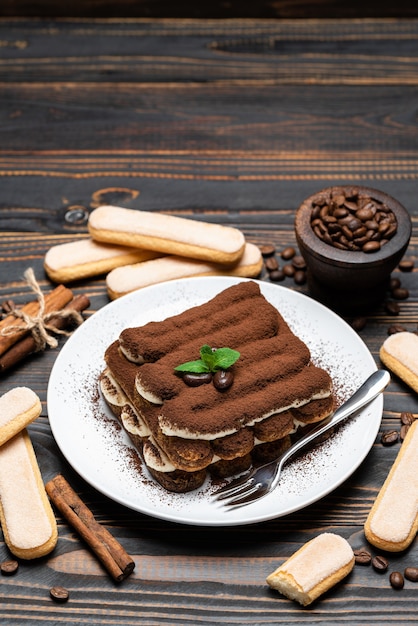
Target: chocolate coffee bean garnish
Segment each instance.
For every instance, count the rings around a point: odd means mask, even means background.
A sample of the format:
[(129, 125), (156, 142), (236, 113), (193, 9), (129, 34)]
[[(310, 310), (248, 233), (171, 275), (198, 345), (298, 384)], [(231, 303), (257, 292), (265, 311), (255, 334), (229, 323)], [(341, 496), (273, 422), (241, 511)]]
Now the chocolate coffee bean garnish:
[(388, 568), (388, 564), (389, 566), (388, 560), (384, 557), (380, 555), (376, 555), (372, 560), (372, 565), (374, 569), (378, 572), (385, 572)]
[(210, 372), (198, 373), (187, 372), (183, 374), (183, 380), (188, 386), (193, 387), (197, 387), (204, 384), (210, 383), (212, 380), (212, 375)]
[(397, 231), (397, 222), (395, 214), (387, 205), (372, 197), (360, 194), (358, 190), (354, 188), (348, 191), (337, 190), (333, 193), (323, 193), (315, 197), (312, 202), (311, 227), (318, 238), (330, 245), (343, 250), (360, 251), (371, 254), (379, 250)]
[(234, 378), (232, 371), (228, 370), (218, 370), (213, 376), (213, 383), (216, 389), (221, 390), (228, 389), (232, 385)]
[(59, 586), (55, 586), (50, 589), (50, 597), (55, 601), (59, 603), (63, 603), (68, 601), (69, 597), (69, 591), (63, 587)]
[(17, 561), (13, 559), (9, 559), (0, 563), (0, 571), (2, 575), (11, 575), (16, 573), (18, 569), (19, 565), (18, 561)]
[(413, 582), (418, 582), (418, 567), (406, 567), (404, 571), (404, 577)]
[(364, 549), (357, 549), (359, 550), (354, 550), (355, 561), (357, 564), (366, 565), (370, 564), (372, 559), (371, 553)]
[(404, 578), (401, 572), (395, 571), (390, 574), (389, 578), (391, 586), (395, 589), (399, 590), (403, 588), (404, 586)]
[(183, 363), (174, 368), (174, 371), (181, 374), (184, 382), (190, 386), (197, 386), (213, 381), (216, 388), (220, 390), (226, 389), (231, 386), (233, 379), (233, 374), (229, 369), (239, 358), (241, 354), (237, 351), (226, 347), (218, 348), (213, 348), (206, 344), (200, 348), (200, 359)]

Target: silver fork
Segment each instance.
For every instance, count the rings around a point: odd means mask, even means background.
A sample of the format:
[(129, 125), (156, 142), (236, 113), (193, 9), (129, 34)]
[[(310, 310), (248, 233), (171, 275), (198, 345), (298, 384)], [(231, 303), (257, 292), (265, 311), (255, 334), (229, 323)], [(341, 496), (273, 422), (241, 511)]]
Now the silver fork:
[(352, 396), (337, 409), (331, 417), (321, 422), (311, 431), (296, 442), (277, 459), (262, 466), (249, 469), (243, 476), (234, 480), (214, 493), (213, 497), (216, 501), (220, 502), (230, 510), (246, 505), (259, 499), (268, 494), (277, 486), (283, 466), (290, 458), (304, 447), (341, 422), (352, 415), (379, 395), (390, 382), (390, 374), (385, 370), (378, 370), (373, 373), (358, 389)]

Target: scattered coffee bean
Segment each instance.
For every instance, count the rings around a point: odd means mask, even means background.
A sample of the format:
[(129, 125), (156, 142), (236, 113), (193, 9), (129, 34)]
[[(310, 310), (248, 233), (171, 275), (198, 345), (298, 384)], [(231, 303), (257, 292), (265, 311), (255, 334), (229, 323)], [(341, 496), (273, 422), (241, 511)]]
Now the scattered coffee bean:
[(15, 304), (13, 300), (11, 299), (7, 299), (9, 300), (4, 301), (1, 306), (2, 311), (4, 314), (6, 316), (15, 310)]
[(302, 270), (297, 270), (294, 275), (293, 279), (294, 279), (295, 284), (300, 285), (301, 285), (305, 284), (307, 279), (306, 274), (306, 272)]
[(401, 282), (399, 278), (398, 278), (395, 277), (390, 279), (389, 288), (392, 291), (400, 287), (401, 287)]
[(399, 436), (398, 432), (395, 430), (390, 430), (392, 431), (387, 431), (381, 434), (381, 443), (385, 446), (389, 446), (394, 444), (398, 442)]
[(0, 563), (0, 571), (2, 575), (11, 575), (16, 573), (18, 569), (19, 565), (18, 561), (12, 559), (8, 559)]
[(306, 270), (306, 263), (304, 258), (300, 255), (297, 255), (293, 257), (291, 262), (293, 266), (296, 270), (300, 269), (301, 270)]
[(55, 601), (61, 603), (67, 602), (69, 598), (69, 591), (63, 587), (59, 586), (55, 586), (50, 589), (50, 597)]
[(275, 246), (271, 244), (260, 245), (260, 250), (263, 257), (267, 257), (272, 256), (275, 254)]
[(415, 418), (413, 414), (410, 412), (401, 412), (400, 417), (401, 423), (405, 425), (410, 425), (414, 422)]
[(354, 550), (355, 561), (357, 564), (366, 565), (370, 564), (372, 559), (371, 553), (364, 549), (357, 549), (359, 550)]
[(268, 271), (274, 271), (280, 268), (279, 267), (277, 260), (274, 256), (269, 256), (269, 257), (265, 259), (265, 266)]
[(396, 299), (397, 300), (404, 300), (408, 299), (409, 295), (409, 290), (405, 288), (399, 287), (399, 288), (392, 290), (392, 297)]
[(389, 327), (387, 332), (389, 336), (400, 332), (404, 332), (406, 330), (405, 327), (399, 324), (394, 324), (390, 326)]
[(213, 376), (213, 383), (216, 389), (223, 390), (228, 389), (232, 385), (234, 377), (232, 371), (228, 370), (218, 370)]
[(404, 571), (404, 577), (413, 582), (418, 582), (418, 567), (406, 567)]
[(385, 304), (385, 308), (386, 312), (390, 315), (398, 315), (400, 312), (400, 307), (398, 303), (393, 301), (387, 301)]
[(281, 258), (284, 260), (288, 260), (292, 259), (296, 254), (296, 249), (290, 246), (288, 247), (287, 247), (281, 251)]
[(351, 324), (352, 328), (358, 332), (364, 329), (367, 323), (367, 318), (365, 317), (357, 317), (352, 320)]
[(275, 270), (274, 270), (269, 273), (269, 279), (274, 282), (276, 282), (283, 281), (286, 277), (286, 276), (283, 271), (284, 270), (279, 269)]
[(403, 442), (405, 438), (410, 427), (410, 425), (404, 424), (403, 423), (400, 429), (400, 440)]
[(283, 266), (283, 271), (286, 277), (293, 277), (295, 273), (295, 269), (292, 264), (287, 264)]
[(372, 560), (372, 565), (374, 569), (378, 572), (385, 572), (387, 569), (389, 564), (387, 559), (384, 557), (380, 555), (376, 555)]
[(366, 253), (372, 253), (378, 251), (397, 231), (397, 218), (388, 206), (374, 198), (360, 194), (358, 189), (348, 190), (335, 189), (315, 196), (312, 201), (311, 226), (317, 237), (326, 243), (343, 250), (362, 251)]
[(395, 571), (390, 574), (389, 578), (391, 586), (395, 589), (399, 590), (403, 588), (404, 586), (404, 578), (401, 572)]
[(398, 267), (400, 271), (405, 272), (411, 272), (414, 268), (414, 261), (410, 259), (404, 259), (399, 263)]
[(193, 387), (197, 387), (204, 384), (210, 383), (212, 380), (212, 374), (209, 372), (199, 373), (185, 372), (183, 375), (183, 380), (188, 386)]

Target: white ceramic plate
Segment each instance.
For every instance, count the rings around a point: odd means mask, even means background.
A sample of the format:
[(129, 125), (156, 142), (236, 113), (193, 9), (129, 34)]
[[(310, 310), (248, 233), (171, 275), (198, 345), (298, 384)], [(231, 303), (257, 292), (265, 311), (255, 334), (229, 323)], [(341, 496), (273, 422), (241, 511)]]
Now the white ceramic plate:
[[(227, 277), (206, 277), (172, 281), (142, 289), (112, 302), (86, 320), (67, 341), (58, 355), (50, 377), (47, 395), (49, 418), (53, 434), (62, 452), (70, 464), (88, 483), (113, 500), (139, 512), (170, 521), (196, 525), (219, 526), (238, 525), (258, 522), (285, 515), (305, 507), (329, 493), (346, 480), (364, 460), (375, 440), (382, 416), (383, 400), (381, 395), (343, 426), (326, 442), (316, 447), (309, 455), (291, 463), (284, 469), (280, 483), (274, 492), (258, 502), (233, 511), (226, 511), (209, 500), (214, 487), (209, 480), (198, 490), (185, 495), (168, 493), (151, 479), (127, 437), (103, 402), (98, 391), (98, 377), (104, 366), (103, 352), (125, 327), (144, 324), (152, 320), (160, 320), (208, 300), (219, 292), (241, 280)], [(265, 282), (259, 282), (263, 294), (280, 312), (294, 331), (310, 348), (314, 361), (329, 371), (340, 401), (346, 399), (376, 367), (373, 357), (357, 333), (338, 316), (314, 300), (284, 287)]]

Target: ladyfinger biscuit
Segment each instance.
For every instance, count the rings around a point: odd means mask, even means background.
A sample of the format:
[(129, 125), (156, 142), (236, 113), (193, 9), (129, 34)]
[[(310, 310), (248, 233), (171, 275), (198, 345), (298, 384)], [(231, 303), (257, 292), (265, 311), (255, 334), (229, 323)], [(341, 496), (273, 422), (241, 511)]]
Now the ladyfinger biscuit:
[(0, 397), (0, 446), (10, 439), (38, 417), (41, 412), (41, 403), (38, 396), (30, 389), (26, 387), (17, 387), (11, 389)]
[(366, 537), (371, 544), (378, 548), (391, 552), (397, 552), (406, 549), (411, 543), (415, 537), (418, 529), (418, 456), (417, 452), (418, 442), (418, 421), (414, 421), (410, 427), (398, 453), (397, 457), (375, 501), (366, 521), (364, 528)]
[(418, 393), (418, 336), (414, 333), (404, 331), (389, 336), (384, 342), (380, 350), (380, 359), (386, 366), (389, 369), (413, 389)]
[(245, 242), (244, 235), (237, 229), (230, 227), (162, 214), (137, 210), (128, 209), (111, 206), (101, 206), (93, 211), (90, 215), (88, 223), (89, 231), (94, 240), (121, 245), (130, 246), (162, 253), (203, 260), (215, 263), (232, 264), (238, 261), (243, 254)]
[(30, 438), (26, 430), (24, 430), (0, 447), (0, 520), (5, 542), (10, 550), (16, 557), (24, 559), (32, 559), (44, 556), (52, 551), (56, 544), (58, 535), (56, 520), (47, 496), (42, 478)]
[(353, 550), (345, 539), (333, 533), (322, 533), (304, 545), (271, 574), (266, 579), (269, 586), (289, 598), (298, 602), (304, 606), (308, 605), (350, 573), (354, 566), (355, 560)]
[(260, 274), (263, 264), (262, 256), (258, 247), (253, 244), (246, 243), (243, 255), (237, 264), (228, 267), (217, 264), (176, 256), (167, 256), (122, 267), (116, 268), (107, 275), (106, 282), (108, 294), (111, 299), (115, 299), (125, 294), (153, 284), (165, 281), (189, 277), (219, 275), (255, 278)]
[(97, 242), (92, 239), (81, 239), (72, 242), (56, 245), (49, 249), (44, 258), (44, 269), (51, 280), (58, 283), (64, 283), (109, 273), (114, 268), (133, 263), (137, 263), (155, 258), (160, 255), (155, 252)]

